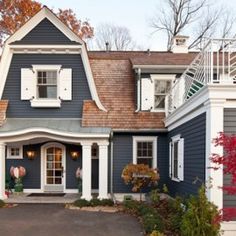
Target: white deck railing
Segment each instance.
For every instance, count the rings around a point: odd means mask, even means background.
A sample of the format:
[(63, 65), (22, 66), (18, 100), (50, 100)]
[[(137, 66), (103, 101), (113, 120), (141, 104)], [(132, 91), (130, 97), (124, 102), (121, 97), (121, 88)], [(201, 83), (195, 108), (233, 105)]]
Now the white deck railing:
[(210, 84), (236, 84), (236, 39), (212, 39), (207, 41), (207, 42), (203, 48), (193, 61), (181, 76), (180, 78), (176, 78), (168, 95), (166, 102), (168, 107), (167, 111), (167, 115), (171, 113), (183, 104), (190, 98), (200, 91), (205, 85)]

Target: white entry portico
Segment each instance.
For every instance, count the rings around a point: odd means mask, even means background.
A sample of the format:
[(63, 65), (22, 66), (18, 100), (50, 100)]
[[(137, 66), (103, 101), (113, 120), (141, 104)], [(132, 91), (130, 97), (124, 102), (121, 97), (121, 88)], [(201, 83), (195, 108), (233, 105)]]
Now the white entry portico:
[[(6, 167), (6, 147), (18, 144), (22, 146), (42, 143), (39, 156), (41, 160), (38, 168), (40, 168), (40, 187), (36, 189), (23, 189), (27, 192), (39, 192), (58, 191), (68, 193), (77, 192), (76, 188), (72, 189), (67, 186), (66, 175), (66, 171), (70, 171), (67, 167), (65, 161), (66, 155), (68, 156), (69, 150), (66, 150), (66, 144), (80, 147), (82, 151), (80, 155), (82, 166), (82, 198), (89, 200), (92, 198), (92, 146), (96, 144), (98, 151), (99, 174), (98, 195), (100, 199), (108, 198), (108, 161), (109, 131), (100, 129), (103, 132), (87, 133), (63, 132), (59, 130), (50, 129), (43, 127), (37, 128), (23, 129), (16, 131), (1, 132), (0, 137), (0, 199), (6, 199), (5, 190), (5, 183)], [(51, 156), (56, 156), (56, 161), (52, 162), (52, 166), (58, 165), (58, 167), (46, 169)], [(76, 178), (74, 172), (69, 174), (74, 178)], [(20, 121), (11, 121), (9, 118), (8, 123), (11, 122), (16, 123)], [(30, 165), (26, 171), (30, 172)], [(73, 164), (78, 165), (75, 163), (71, 163)], [(21, 158), (26, 158), (25, 156)]]

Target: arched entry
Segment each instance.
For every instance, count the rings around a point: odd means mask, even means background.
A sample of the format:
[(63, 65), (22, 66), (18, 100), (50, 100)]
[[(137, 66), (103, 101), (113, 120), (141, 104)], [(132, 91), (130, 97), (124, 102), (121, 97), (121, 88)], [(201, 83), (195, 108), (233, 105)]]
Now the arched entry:
[(65, 189), (65, 146), (59, 143), (54, 142), (52, 143), (48, 143), (42, 146), (41, 153), (41, 188), (43, 191), (50, 192), (63, 192)]

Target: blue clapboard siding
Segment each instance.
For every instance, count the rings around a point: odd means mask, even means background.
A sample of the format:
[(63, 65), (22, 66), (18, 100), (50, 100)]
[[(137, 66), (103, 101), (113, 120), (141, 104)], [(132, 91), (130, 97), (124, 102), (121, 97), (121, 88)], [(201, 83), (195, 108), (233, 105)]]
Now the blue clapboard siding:
[[(196, 194), (200, 185), (205, 182), (205, 154), (206, 124), (206, 114), (204, 113), (176, 128), (169, 133), (169, 142), (173, 136), (180, 134), (183, 139), (184, 137), (184, 181), (180, 182), (172, 181), (169, 177), (168, 186), (169, 190), (172, 195), (183, 195)], [(195, 184), (193, 183), (197, 177), (202, 181), (199, 181)]]
[(135, 133), (135, 134), (130, 133), (130, 134), (115, 133), (113, 141), (114, 142), (113, 167), (113, 193), (126, 193), (131, 192), (131, 187), (124, 184), (124, 183), (121, 177), (122, 172), (124, 167), (128, 164), (133, 162), (133, 141), (132, 136), (158, 136), (157, 143), (157, 165), (159, 169), (161, 178), (159, 185), (161, 186), (164, 183), (166, 183), (168, 174), (168, 138), (166, 133), (146, 134), (139, 134)]
[[(228, 109), (224, 109), (224, 132), (228, 134), (231, 134), (236, 135), (236, 108), (226, 108)], [(223, 197), (223, 208), (231, 207), (235, 207), (236, 205), (236, 196), (234, 195), (229, 195), (224, 192)], [(230, 175), (226, 174), (224, 174), (223, 180), (223, 184), (226, 185), (231, 185), (231, 179)]]
[(13, 44), (21, 45), (22, 44), (55, 44), (62, 44), (60, 45), (67, 44), (79, 44), (76, 42), (72, 41), (63, 33), (47, 19), (46, 18), (43, 20), (34, 28), (24, 37), (19, 41), (14, 42)]
[[(21, 166), (25, 167), (27, 173), (25, 177), (23, 179), (24, 188), (27, 189), (40, 189), (41, 187), (41, 163), (40, 152), (41, 146), (45, 144), (46, 143), (41, 143), (43, 144), (28, 145), (24, 146), (23, 149), (23, 159), (16, 160), (10, 159), (6, 159), (6, 174), (9, 175), (9, 171), (11, 166), (17, 166), (21, 165)], [(61, 143), (66, 146), (66, 188), (69, 189), (77, 189), (77, 181), (76, 176), (75, 174), (78, 167), (82, 167), (82, 153), (81, 146), (75, 145), (65, 144)], [(36, 154), (34, 160), (28, 160), (27, 156), (26, 155), (27, 150), (34, 150)], [(80, 157), (75, 161), (72, 160), (70, 154), (71, 151), (77, 151), (80, 153)]]
[[(83, 101), (87, 99), (91, 99), (91, 95), (90, 93), (86, 76), (81, 57), (80, 55), (74, 54), (67, 55), (61, 54), (54, 55), (52, 54), (15, 54), (12, 59), (4, 90), (2, 99), (9, 99), (9, 105), (7, 111), (7, 117), (10, 118), (76, 118), (82, 118), (82, 109)], [(33, 64), (42, 65), (62, 65), (62, 68), (72, 68), (72, 101), (62, 101), (61, 108), (32, 108), (29, 101), (21, 101), (21, 68), (31, 68)]]

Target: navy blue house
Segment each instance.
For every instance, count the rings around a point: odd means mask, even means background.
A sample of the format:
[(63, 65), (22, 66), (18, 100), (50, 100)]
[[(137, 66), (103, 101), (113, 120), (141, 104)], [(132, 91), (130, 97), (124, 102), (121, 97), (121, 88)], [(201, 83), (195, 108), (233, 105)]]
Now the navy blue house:
[[(212, 187), (207, 192), (208, 198), (220, 207), (236, 205), (236, 198), (224, 195), (219, 187), (230, 183), (230, 177), (223, 174), (222, 169), (213, 172), (209, 158), (212, 153), (223, 153), (223, 149), (214, 147), (211, 141), (219, 132), (236, 133), (236, 95), (235, 90), (236, 62), (234, 58), (236, 43), (233, 39), (230, 45), (235, 45), (230, 51), (214, 53), (210, 45), (221, 45), (222, 41), (213, 40), (200, 52), (187, 52), (187, 37), (180, 36), (174, 38), (171, 52), (117, 51), (87, 51), (86, 44), (66, 26), (47, 8), (43, 8), (14, 34), (6, 40), (2, 54), (0, 68), (0, 199), (5, 199), (5, 176), (9, 175), (10, 166), (24, 166), (27, 172), (24, 178), (24, 191), (29, 193), (34, 192), (54, 192), (77, 193), (76, 171), (80, 166), (83, 174), (82, 183), (83, 187), (82, 198), (91, 199), (92, 192), (97, 192), (99, 198), (112, 197), (122, 201), (124, 194), (131, 194), (131, 188), (123, 183), (121, 176), (123, 168), (130, 163), (143, 163), (160, 170), (160, 186), (166, 183), (171, 195), (183, 195), (196, 194), (200, 185), (212, 179)], [(230, 63), (218, 59), (228, 56)]]

